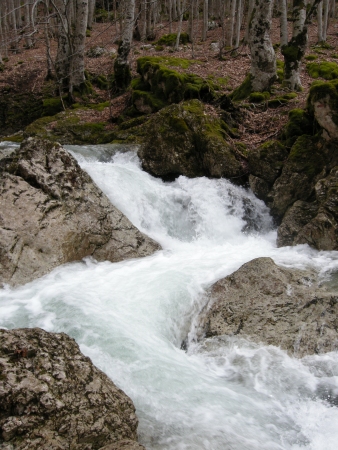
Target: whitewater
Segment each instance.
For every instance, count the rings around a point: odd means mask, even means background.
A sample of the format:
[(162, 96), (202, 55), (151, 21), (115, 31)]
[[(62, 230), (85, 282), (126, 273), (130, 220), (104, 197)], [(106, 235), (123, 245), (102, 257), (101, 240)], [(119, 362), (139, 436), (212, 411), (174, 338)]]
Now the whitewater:
[(338, 445), (338, 352), (295, 359), (276, 347), (255, 344), (240, 337), (221, 337), (198, 341), (196, 337), (197, 317), (208, 301), (208, 288), (217, 280), (235, 271), (243, 264), (257, 257), (269, 256), (279, 265), (301, 269), (314, 267), (323, 281), (332, 280), (338, 269), (338, 252), (319, 252), (304, 246), (276, 248), (276, 233), (268, 209), (250, 191), (224, 180), (180, 177), (172, 183), (166, 183), (143, 172), (133, 146), (107, 145), (103, 146), (71, 146), (67, 147), (106, 195), (140, 230), (161, 244), (162, 250), (148, 257), (115, 263), (97, 262), (91, 258), (59, 267), (46, 276), (18, 288), (6, 287), (0, 291), (0, 328), (39, 327), (51, 332), (64, 332), (75, 338), (83, 352), (121, 388), (130, 396), (136, 407), (139, 420), (139, 440), (149, 450), (272, 450), (283, 449), (336, 450)]

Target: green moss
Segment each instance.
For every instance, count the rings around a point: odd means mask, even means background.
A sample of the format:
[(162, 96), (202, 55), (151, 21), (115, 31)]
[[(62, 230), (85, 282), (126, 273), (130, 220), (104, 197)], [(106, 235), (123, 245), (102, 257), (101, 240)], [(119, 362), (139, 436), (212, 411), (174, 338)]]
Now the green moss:
[(313, 61), (317, 59), (319, 57), (316, 55), (311, 54), (306, 56), (305, 55), (305, 59), (308, 61)]
[(307, 101), (307, 108), (312, 115), (313, 113), (313, 106), (314, 102), (320, 101), (322, 99), (328, 99), (329, 105), (331, 109), (334, 113), (332, 116), (332, 120), (338, 125), (338, 79), (329, 82), (325, 82), (317, 81), (312, 83)]
[(313, 135), (313, 121), (311, 117), (305, 110), (299, 109), (294, 109), (289, 112), (289, 119), (284, 131), (283, 138), (286, 142), (286, 146), (291, 147), (299, 136), (306, 135)]
[(119, 125), (121, 130), (126, 130), (131, 128), (136, 127), (143, 124), (148, 120), (147, 116), (142, 116), (129, 120), (125, 121)]
[(304, 134), (304, 135), (298, 137), (291, 149), (289, 156), (289, 161), (294, 167), (298, 172), (305, 172), (307, 176), (311, 179), (321, 171), (324, 164), (322, 155), (320, 153), (317, 149), (316, 142), (317, 142), (316, 138), (309, 136)]
[(155, 50), (158, 51), (163, 51), (164, 50), (164, 46), (160, 45), (155, 45)]
[(277, 72), (277, 81), (278, 83), (282, 83), (284, 79), (284, 61), (278, 59), (276, 60)]
[[(165, 103), (177, 103), (183, 100), (198, 98), (208, 102), (216, 97), (216, 91), (221, 89), (213, 80), (205, 80), (197, 75), (189, 73), (181, 73), (169, 66), (187, 67), (193, 63), (185, 59), (175, 58), (147, 57), (137, 59), (137, 71), (141, 75), (141, 79), (136, 79), (132, 84), (134, 91), (150, 91), (156, 97)], [(136, 89), (141, 87), (144, 89)]]
[(43, 100), (43, 116), (52, 116), (62, 111), (63, 107), (62, 102), (60, 98), (48, 98)]
[(252, 92), (249, 97), (249, 101), (253, 103), (260, 103), (264, 102), (270, 98), (270, 93), (268, 92)]
[(106, 124), (102, 122), (96, 123), (81, 123), (80, 118), (73, 112), (63, 112), (53, 116), (40, 118), (28, 126), (24, 132), (24, 137), (36, 136), (53, 141), (57, 141), (63, 144), (82, 144), (87, 143), (98, 144), (110, 142), (112, 133), (111, 131), (106, 131), (105, 128)]
[(335, 59), (338, 59), (338, 54), (331, 54), (331, 57)]
[(5, 87), (0, 90), (0, 135), (7, 135), (12, 134), (22, 129), (30, 123), (39, 118), (43, 113), (43, 102), (41, 96), (30, 93), (22, 94), (18, 94), (11, 92), (11, 87)]
[(306, 67), (309, 74), (312, 78), (316, 78), (320, 77), (329, 80), (337, 79), (338, 77), (338, 64), (337, 64), (333, 62), (323, 61), (319, 63), (309, 63)]
[[(156, 44), (159, 45), (169, 46), (173, 47), (176, 43), (177, 35), (176, 33), (170, 33), (172, 34), (167, 34), (162, 36), (157, 42)], [(185, 45), (190, 42), (189, 38), (189, 35), (186, 33), (181, 33), (179, 43), (183, 45)]]
[(132, 77), (131, 76), (131, 72), (129, 64), (121, 64), (117, 58), (114, 63), (114, 82), (117, 88), (120, 89), (125, 89), (130, 85)]
[(297, 94), (293, 92), (289, 93), (287, 93), (280, 96), (278, 96), (268, 101), (268, 106), (271, 108), (276, 108), (280, 106), (284, 105), (293, 99), (297, 97)]
[(167, 104), (157, 97), (152, 94), (151, 92), (145, 91), (133, 90), (132, 97), (132, 101), (137, 110), (148, 114), (154, 112), (156, 112), (163, 108)]
[(22, 132), (21, 133), (17, 133), (14, 135), (10, 136), (6, 136), (4, 140), (6, 141), (18, 143), (21, 143), (24, 139)]
[(245, 79), (241, 85), (234, 90), (230, 96), (231, 100), (236, 101), (240, 101), (245, 99), (249, 97), (249, 96), (252, 92), (252, 77), (250, 73)]
[(103, 90), (107, 90), (109, 86), (109, 81), (105, 75), (101, 74), (101, 75), (94, 76), (92, 79), (92, 84), (96, 86), (100, 89)]

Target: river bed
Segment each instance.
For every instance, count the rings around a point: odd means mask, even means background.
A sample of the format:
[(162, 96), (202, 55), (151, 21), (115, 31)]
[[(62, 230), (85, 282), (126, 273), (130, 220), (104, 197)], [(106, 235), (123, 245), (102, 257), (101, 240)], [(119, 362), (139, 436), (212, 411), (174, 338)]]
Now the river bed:
[(115, 205), (142, 231), (160, 243), (163, 249), (150, 257), (125, 261), (119, 263), (97, 262), (89, 258), (59, 267), (48, 275), (16, 289), (6, 288), (0, 291), (0, 326), (6, 328), (38, 326), (48, 331), (65, 332), (76, 339), (82, 351), (120, 387), (131, 397), (137, 409), (140, 442), (148, 449), (197, 450), (264, 450), (291, 449), (336, 450), (338, 440), (338, 356), (337, 352), (295, 359), (276, 347), (259, 345), (238, 337), (216, 338), (200, 342), (196, 341), (196, 318), (208, 299), (208, 289), (212, 283), (238, 269), (244, 263), (259, 256), (271, 256), (277, 264), (296, 268), (315, 267), (324, 279), (338, 271), (338, 252), (318, 252), (304, 245), (291, 248), (276, 248), (276, 233), (268, 209), (252, 193), (225, 180), (178, 178), (175, 182), (165, 183), (143, 172), (133, 147), (108, 146), (68, 146), (82, 166)]

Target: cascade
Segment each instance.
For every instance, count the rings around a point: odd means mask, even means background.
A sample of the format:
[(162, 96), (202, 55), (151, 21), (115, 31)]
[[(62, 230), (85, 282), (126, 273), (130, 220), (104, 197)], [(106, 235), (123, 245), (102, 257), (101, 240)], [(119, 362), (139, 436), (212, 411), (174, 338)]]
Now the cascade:
[[(140, 441), (148, 449), (235, 450), (290, 449), (335, 450), (338, 442), (338, 354), (313, 355), (297, 360), (276, 347), (259, 345), (235, 336), (214, 338), (198, 342), (194, 333), (194, 320), (206, 303), (208, 287), (214, 282), (238, 269), (244, 263), (259, 256), (269, 256), (279, 265), (298, 268), (314, 267), (324, 275), (338, 270), (338, 252), (318, 252), (304, 245), (291, 248), (275, 248), (276, 235), (268, 209), (249, 191), (226, 180), (192, 179), (181, 177), (170, 183), (165, 183), (142, 171), (139, 161), (132, 147), (106, 145), (102, 146), (68, 146), (70, 151), (108, 197), (139, 229), (160, 243), (163, 249), (150, 257), (114, 263), (100, 262), (89, 259), (59, 267), (46, 276), (15, 289), (7, 288), (0, 290), (0, 327), (41, 327), (48, 331), (65, 332), (76, 339), (85, 354), (131, 397), (137, 409)], [(182, 348), (182, 341), (187, 342), (187, 349)]]

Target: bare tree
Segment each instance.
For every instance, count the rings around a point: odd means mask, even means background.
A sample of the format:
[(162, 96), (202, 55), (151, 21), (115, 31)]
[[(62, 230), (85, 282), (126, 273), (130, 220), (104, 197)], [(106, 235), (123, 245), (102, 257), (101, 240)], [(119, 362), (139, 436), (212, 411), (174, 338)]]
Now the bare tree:
[(125, 14), (124, 29), (123, 29), (121, 42), (118, 49), (118, 54), (114, 64), (115, 84), (117, 88), (122, 89), (126, 87), (130, 84), (131, 78), (130, 64), (128, 59), (131, 48), (132, 42), (134, 24), (135, 8), (135, 0), (125, 0)]
[(276, 58), (270, 36), (270, 32), (272, 12), (272, 0), (255, 0), (254, 6), (250, 20), (249, 33), (249, 44), (251, 56), (251, 62), (250, 75), (252, 91), (257, 91), (261, 92), (270, 90), (272, 84), (277, 79), (276, 72)]
[(305, 0), (293, 0), (292, 16), (293, 28), (291, 40), (286, 45), (282, 45), (281, 50), (284, 57), (284, 80), (283, 82), (284, 86), (294, 91), (301, 90), (302, 86), (301, 85), (300, 75), (301, 63), (307, 47), (308, 37), (308, 29), (307, 29), (309, 21), (317, 8), (318, 3), (322, 0), (314, 0), (314, 2), (308, 9)]

